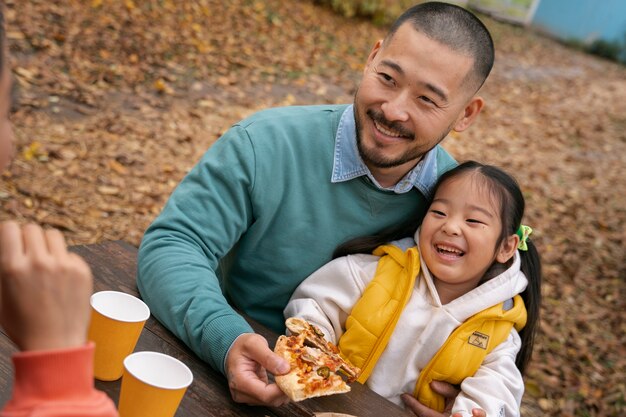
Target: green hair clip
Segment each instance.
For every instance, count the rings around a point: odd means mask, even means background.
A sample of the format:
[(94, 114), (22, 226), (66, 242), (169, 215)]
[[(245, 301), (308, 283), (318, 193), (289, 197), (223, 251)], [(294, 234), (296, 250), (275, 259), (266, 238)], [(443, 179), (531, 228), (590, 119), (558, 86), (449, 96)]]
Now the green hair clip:
[(530, 235), (533, 231), (531, 227), (522, 224), (519, 228), (516, 233), (519, 237), (520, 241), (518, 245), (518, 249), (523, 251), (527, 251), (528, 249), (527, 244), (527, 240)]

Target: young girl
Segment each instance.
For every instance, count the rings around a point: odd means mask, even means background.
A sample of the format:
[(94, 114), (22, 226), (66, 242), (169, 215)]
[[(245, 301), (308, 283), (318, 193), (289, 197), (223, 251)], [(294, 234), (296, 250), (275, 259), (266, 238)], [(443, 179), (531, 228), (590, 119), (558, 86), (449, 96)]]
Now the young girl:
[(467, 161), (443, 175), (437, 185), (432, 203), (414, 239), (402, 239), (385, 245), (399, 235), (395, 232), (351, 241), (337, 249), (335, 259), (314, 273), (297, 288), (284, 312), (286, 317), (296, 316), (306, 319), (319, 327), (331, 341), (338, 343), (341, 353), (362, 369), (361, 382), (396, 403), (401, 404), (400, 396), (407, 391), (427, 406), (443, 411), (443, 400), (430, 390), (429, 381), (442, 380), (460, 385), (461, 391), (454, 403), (452, 412), (470, 416), (473, 408), (482, 408), (488, 416), (518, 416), (524, 387), (522, 375), (531, 356), (539, 312), (541, 275), (539, 257), (533, 243), (528, 239), (531, 229), (521, 224), (524, 210), (523, 196), (515, 180), (498, 168)]

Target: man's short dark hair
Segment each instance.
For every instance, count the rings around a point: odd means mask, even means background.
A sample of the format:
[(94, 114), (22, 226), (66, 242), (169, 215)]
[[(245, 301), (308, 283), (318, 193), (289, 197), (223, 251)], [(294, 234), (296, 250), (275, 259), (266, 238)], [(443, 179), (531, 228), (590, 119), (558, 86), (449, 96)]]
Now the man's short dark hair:
[(475, 86), (477, 91), (482, 85), (488, 76), (493, 66), (494, 60), (494, 44), (488, 29), (475, 15), (461, 7), (451, 4), (439, 2), (428, 2), (413, 6), (404, 12), (392, 25), (386, 39), (392, 38), (398, 28), (406, 22), (410, 22), (415, 30), (436, 41), (447, 46), (453, 50), (474, 58), (473, 72), (467, 77)]

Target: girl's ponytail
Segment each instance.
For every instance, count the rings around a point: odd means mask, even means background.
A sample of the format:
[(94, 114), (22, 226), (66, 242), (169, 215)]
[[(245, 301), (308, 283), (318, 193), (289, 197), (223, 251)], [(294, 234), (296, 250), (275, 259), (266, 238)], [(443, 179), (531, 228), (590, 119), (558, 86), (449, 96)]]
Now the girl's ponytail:
[(523, 375), (531, 358), (534, 344), (535, 335), (538, 328), (541, 302), (541, 266), (539, 254), (533, 242), (530, 239), (526, 240), (527, 250), (520, 250), (521, 269), (527, 278), (528, 284), (527, 288), (521, 293), (527, 312), (527, 322), (525, 326), (519, 333), (522, 343), (521, 349), (516, 358), (516, 365)]

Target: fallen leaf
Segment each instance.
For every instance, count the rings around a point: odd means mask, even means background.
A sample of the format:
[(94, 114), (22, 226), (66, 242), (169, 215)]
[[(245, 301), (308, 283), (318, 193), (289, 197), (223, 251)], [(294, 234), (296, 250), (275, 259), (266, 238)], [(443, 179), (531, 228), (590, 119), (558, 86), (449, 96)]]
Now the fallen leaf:
[(98, 193), (99, 193), (103, 195), (116, 195), (120, 193), (120, 192), (119, 188), (111, 186), (98, 186), (97, 189)]

